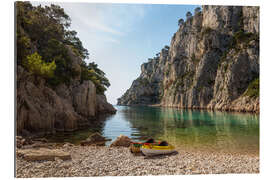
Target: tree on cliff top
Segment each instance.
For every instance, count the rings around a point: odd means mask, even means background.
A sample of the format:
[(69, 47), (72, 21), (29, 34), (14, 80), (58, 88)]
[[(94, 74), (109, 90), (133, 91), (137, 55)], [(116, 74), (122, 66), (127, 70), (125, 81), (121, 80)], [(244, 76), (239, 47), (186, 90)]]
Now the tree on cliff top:
[(182, 18), (178, 20), (178, 26), (179, 26), (183, 25), (184, 21)]
[[(16, 34), (17, 44), (17, 64), (25, 67), (28, 71), (33, 73), (36, 75), (45, 75), (48, 83), (53, 86), (55, 86), (62, 83), (69, 84), (72, 78), (79, 74), (72, 67), (71, 59), (68, 53), (70, 47), (75, 54), (83, 60), (88, 58), (89, 54), (87, 49), (84, 48), (82, 43), (77, 36), (77, 32), (69, 29), (71, 23), (71, 19), (64, 11), (64, 9), (57, 5), (53, 5), (43, 7), (40, 5), (35, 7), (29, 2), (16, 2), (16, 24), (17, 30)], [(94, 67), (96, 73), (101, 76), (96, 82), (96, 86), (109, 86), (109, 81), (105, 78), (105, 74), (93, 64), (90, 65)], [(53, 75), (50, 70), (47, 75), (38, 71), (46, 72), (44, 70), (50, 68), (54, 70)], [(95, 79), (93, 73), (89, 72), (88, 76), (93, 76), (92, 80)]]
[(110, 85), (109, 80), (105, 77), (105, 73), (100, 69), (99, 69), (97, 64), (93, 62), (88, 64), (84, 63), (81, 66), (82, 73), (81, 76), (81, 81), (88, 80), (90, 80), (95, 84), (97, 93), (100, 94), (104, 94), (104, 93)]
[(201, 8), (200, 7), (196, 7), (198, 8), (195, 8), (194, 12), (195, 16), (196, 14), (201, 12)]
[(192, 17), (192, 14), (189, 10), (186, 14), (186, 18), (187, 20)]

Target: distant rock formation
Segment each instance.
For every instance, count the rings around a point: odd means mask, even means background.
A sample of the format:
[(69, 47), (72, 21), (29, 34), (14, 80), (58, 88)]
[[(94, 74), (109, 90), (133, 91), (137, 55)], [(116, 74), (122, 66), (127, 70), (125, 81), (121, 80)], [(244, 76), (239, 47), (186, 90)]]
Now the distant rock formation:
[(180, 23), (178, 31), (173, 35), (170, 47), (163, 48), (158, 56), (141, 65), (141, 75), (132, 84), (122, 97), (118, 99), (118, 105), (155, 105), (185, 108), (215, 109), (222, 110), (257, 112), (259, 111), (259, 7), (223, 6), (203, 6), (203, 10), (195, 12), (194, 16), (187, 18), (186, 22)]

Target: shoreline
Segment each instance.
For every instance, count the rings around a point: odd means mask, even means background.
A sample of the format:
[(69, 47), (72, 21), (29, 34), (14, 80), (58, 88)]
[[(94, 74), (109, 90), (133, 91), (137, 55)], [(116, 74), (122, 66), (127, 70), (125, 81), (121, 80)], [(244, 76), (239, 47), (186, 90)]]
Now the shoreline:
[(201, 107), (180, 107), (176, 105), (171, 105), (153, 104), (146, 104), (128, 105), (116, 104), (116, 106), (120, 106), (137, 107), (152, 107), (169, 108), (173, 108), (181, 110), (203, 110), (216, 112), (215, 111), (221, 112), (234, 113), (247, 113), (260, 115), (260, 111), (250, 111), (243, 109), (236, 109), (232, 108), (220, 109), (215, 108)]
[(53, 147), (54, 148), (70, 154), (72, 159), (64, 161), (60, 159), (56, 159), (55, 161), (27, 161), (17, 155), (16, 160), (16, 177), (19, 178), (23, 177), (27, 178), (32, 177), (74, 177), (107, 176), (131, 176), (154, 175), (172, 175), (195, 174), (211, 174), (244, 173), (259, 173), (259, 154), (248, 154), (234, 153), (201, 151), (197, 150), (192, 151), (177, 148), (177, 154), (148, 157), (140, 155), (135, 155), (129, 152), (129, 148), (123, 147), (91, 146), (86, 146), (74, 145), (67, 143), (66, 145)]

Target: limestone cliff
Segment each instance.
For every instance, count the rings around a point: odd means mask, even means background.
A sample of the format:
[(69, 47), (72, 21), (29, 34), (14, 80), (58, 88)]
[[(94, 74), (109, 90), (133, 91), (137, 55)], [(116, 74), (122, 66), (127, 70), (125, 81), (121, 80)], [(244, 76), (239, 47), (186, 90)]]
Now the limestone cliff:
[[(112, 105), (107, 102), (105, 96), (97, 94), (95, 84), (89, 80), (87, 81), (80, 82), (80, 74), (72, 80), (69, 86), (61, 84), (53, 88), (47, 85), (45, 79), (32, 75), (21, 66), (17, 66), (17, 89), (16, 93), (17, 103), (17, 121), (16, 119), (17, 134), (25, 134), (25, 132), (30, 132), (36, 134), (53, 133), (57, 131), (72, 131), (89, 126), (95, 121), (99, 114), (111, 113), (115, 113), (116, 111)], [(80, 64), (82, 61), (69, 48), (69, 52), (72, 62), (72, 67), (80, 71)]]
[(172, 37), (170, 47), (163, 48), (159, 56), (149, 60), (149, 62), (142, 64), (140, 77), (135, 80), (132, 85), (122, 97), (118, 99), (118, 105), (150, 105), (157, 104), (163, 106), (169, 106), (183, 108), (192, 108), (242, 111), (259, 112), (259, 7), (223, 6), (203, 6), (202, 11), (196, 12), (194, 16), (188, 17), (185, 22), (181, 24), (178, 30)]
[(29, 2), (20, 1), (15, 3), (15, 17), (16, 31), (15, 35), (16, 43), (16, 92), (16, 130), (18, 135), (26, 135), (30, 133), (36, 134), (53, 133), (57, 131), (72, 131), (89, 126), (97, 120), (99, 115), (107, 113), (114, 113), (117, 111), (107, 101), (104, 93), (110, 84), (104, 73), (94, 62), (88, 63), (85, 61), (89, 55), (88, 50), (84, 48), (82, 43), (75, 30), (70, 30), (71, 19), (60, 6), (52, 4), (49, 6), (34, 6)]

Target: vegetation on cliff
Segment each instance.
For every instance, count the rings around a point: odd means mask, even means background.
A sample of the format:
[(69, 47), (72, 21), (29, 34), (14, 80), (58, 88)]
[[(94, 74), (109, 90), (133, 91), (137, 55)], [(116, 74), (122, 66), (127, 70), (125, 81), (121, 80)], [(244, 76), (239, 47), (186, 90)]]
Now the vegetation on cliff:
[(33, 73), (40, 76), (47, 78), (52, 78), (54, 75), (54, 71), (56, 68), (56, 66), (55, 61), (54, 61), (47, 63), (43, 61), (41, 56), (36, 52), (32, 54), (27, 56), (25, 62), (24, 60), (24, 65), (28, 70), (31, 73)]
[(259, 97), (259, 78), (257, 78), (251, 82), (248, 87), (245, 93), (245, 95), (249, 96), (250, 97), (256, 98)]
[[(103, 94), (110, 85), (110, 84), (103, 71), (99, 69), (95, 63), (90, 63), (88, 64), (83, 60), (88, 59), (89, 54), (87, 49), (84, 48), (81, 41), (77, 36), (77, 32), (69, 29), (71, 23), (71, 19), (64, 11), (64, 9), (57, 5), (45, 6), (46, 7), (38, 6), (32, 6), (30, 2), (16, 2), (16, 25), (17, 33), (16, 31), (17, 47), (17, 64), (22, 66), (34, 75), (41, 76), (46, 79), (47, 82), (52, 88), (62, 83), (69, 85), (72, 78), (73, 78), (79, 74), (81, 75), (81, 83), (85, 80), (91, 80), (95, 85), (98, 94)], [(74, 54), (82, 59), (82, 71), (77, 71), (77, 69), (72, 68), (71, 59), (68, 53), (68, 48), (71, 48)]]

